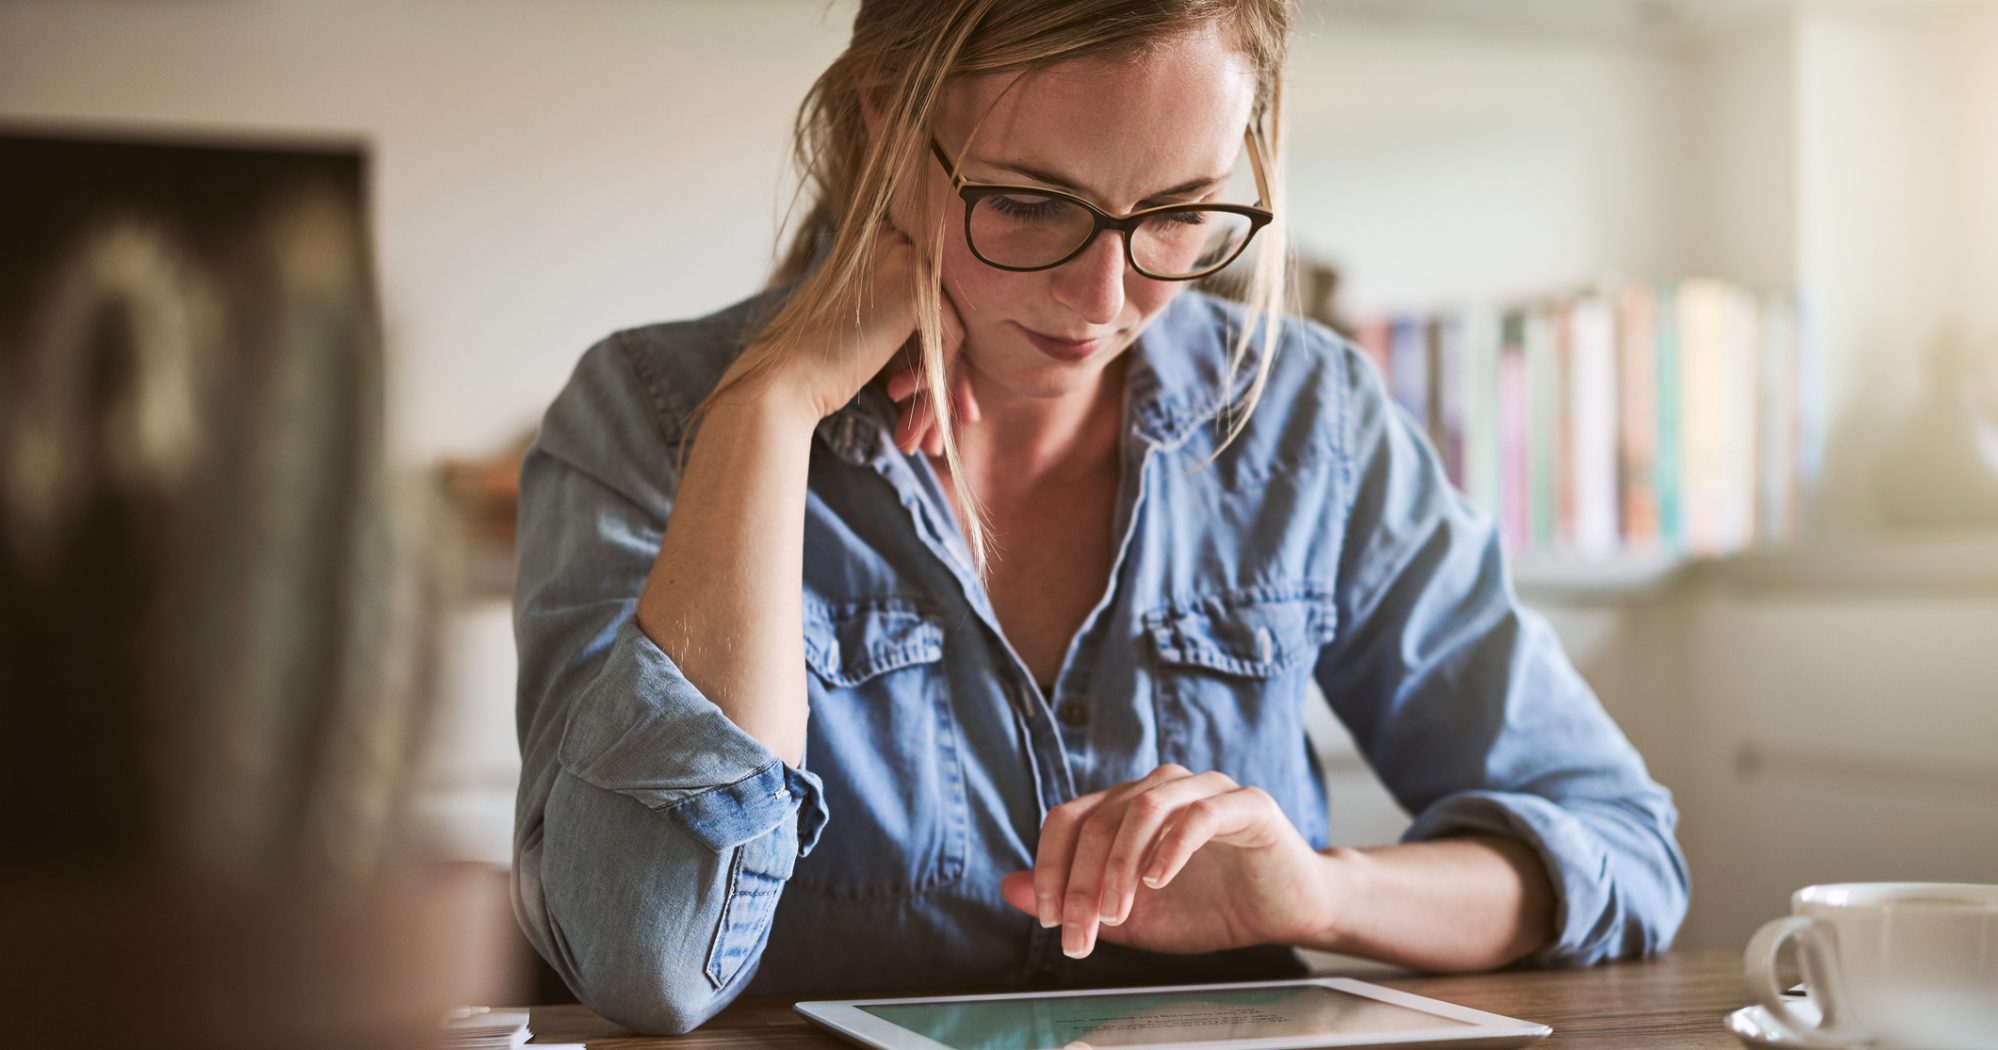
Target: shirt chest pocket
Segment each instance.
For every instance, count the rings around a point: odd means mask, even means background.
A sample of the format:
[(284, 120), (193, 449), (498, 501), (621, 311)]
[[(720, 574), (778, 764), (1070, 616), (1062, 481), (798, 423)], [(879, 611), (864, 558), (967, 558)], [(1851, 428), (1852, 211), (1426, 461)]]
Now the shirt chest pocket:
[(1321, 818), (1311, 750), (1304, 730), (1303, 705), (1317, 695), (1311, 684), (1317, 656), (1336, 634), (1337, 610), (1330, 595), (1310, 588), (1286, 587), (1223, 593), (1157, 608), (1142, 617), (1150, 657), (1160, 762), (1176, 762), (1196, 771), (1220, 770), (1239, 782), (1269, 791), (1308, 838)]
[(962, 878), (967, 860), (969, 820), (959, 735), (942, 670), (944, 631), (938, 615), (900, 598), (828, 605), (808, 598), (805, 608), (805, 649), (810, 678), (809, 766), (822, 780), (829, 818), (816, 849), (796, 864), (790, 889), (850, 899), (901, 897)]

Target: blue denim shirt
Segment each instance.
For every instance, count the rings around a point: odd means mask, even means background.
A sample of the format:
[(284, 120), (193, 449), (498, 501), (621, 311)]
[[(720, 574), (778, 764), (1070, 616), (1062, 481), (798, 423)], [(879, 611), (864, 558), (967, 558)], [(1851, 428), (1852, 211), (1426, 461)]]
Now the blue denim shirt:
[(1547, 625), (1514, 598), (1491, 521), (1449, 485), (1434, 454), (1353, 347), (1319, 326), (1291, 323), (1249, 427), (1214, 460), (1237, 307), (1188, 291), (1157, 315), (1129, 353), (1115, 563), (1047, 696), (1005, 640), (936, 474), (892, 445), (893, 406), (871, 386), (818, 426), (811, 449), (802, 583), (809, 708), (805, 768), (792, 768), (723, 715), (635, 625), (635, 606), (672, 510), (686, 421), (778, 297), (772, 292), (705, 319), (620, 331), (586, 352), (523, 466), (515, 616), (523, 776), (517, 807), (515, 905), (528, 936), (587, 1006), (640, 1031), (686, 1032), (742, 993), (816, 997), (951, 988), (1269, 979), (1303, 972), (1284, 945), (1174, 957), (1101, 943), (1086, 960), (1068, 960), (1054, 931), (1002, 902), (1001, 876), (1031, 867), (1043, 816), (1062, 801), (1138, 778), (1169, 761), (1267, 790), (1314, 848), (1326, 848), (1333, 808), (1306, 740), (1303, 705), (1325, 698), (1412, 822), (1409, 841), (1475, 831), (1517, 837), (1539, 853), (1558, 896), (1557, 938), (1531, 961), (1570, 966), (1664, 950), (1682, 919), (1689, 888), (1670, 799), (1567, 661)]

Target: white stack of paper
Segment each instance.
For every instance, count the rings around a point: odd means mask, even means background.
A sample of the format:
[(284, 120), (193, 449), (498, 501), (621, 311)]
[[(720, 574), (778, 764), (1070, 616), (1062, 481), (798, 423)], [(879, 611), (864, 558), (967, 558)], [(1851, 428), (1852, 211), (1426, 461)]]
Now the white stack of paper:
[(452, 1011), (443, 1022), (443, 1036), (438, 1045), (446, 1050), (514, 1050), (524, 1045), (531, 1036), (529, 1026), (530, 1014), (523, 1010), (491, 1010), (486, 1008), (472, 1007)]

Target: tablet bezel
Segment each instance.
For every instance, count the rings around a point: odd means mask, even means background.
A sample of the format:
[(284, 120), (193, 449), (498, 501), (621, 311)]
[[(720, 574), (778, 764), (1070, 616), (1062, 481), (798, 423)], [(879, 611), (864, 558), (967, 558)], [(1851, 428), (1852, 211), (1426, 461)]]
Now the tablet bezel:
[(1342, 1036), (1331, 1034), (1303, 1036), (1287, 1035), (1229, 1040), (1119, 1045), (1118, 1050), (1303, 1050), (1307, 1048), (1365, 1048), (1416, 1044), (1471, 1048), (1517, 1047), (1546, 1037), (1553, 1031), (1548, 1026), (1466, 1007), (1350, 978), (1324, 977), (1286, 980), (1113, 988), (1088, 988), (967, 995), (802, 1001), (793, 1006), (800, 1015), (848, 1039), (881, 1050), (957, 1050), (860, 1008), (867, 1006), (989, 1001), (1026, 1001), (1104, 995), (1178, 993), (1257, 988), (1320, 986), (1476, 1026), (1469, 1029), (1457, 1026)]

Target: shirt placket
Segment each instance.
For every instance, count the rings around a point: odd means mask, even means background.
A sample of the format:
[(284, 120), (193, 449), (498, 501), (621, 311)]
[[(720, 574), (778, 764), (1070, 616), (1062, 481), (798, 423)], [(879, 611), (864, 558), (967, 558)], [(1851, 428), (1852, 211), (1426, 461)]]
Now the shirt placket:
[[(978, 618), (1012, 670), (1012, 681), (1001, 687), (1029, 745), (1028, 763), (1043, 822), (1050, 810), (1080, 794), (1074, 769), (1087, 761), (1087, 721), (1073, 727), (1068, 740), (1050, 698), (1043, 695), (1026, 664), (1007, 641), (976, 572), (959, 526), (944, 497), (941, 479), (922, 462), (903, 455), (895, 448), (887, 417), (858, 402), (826, 420), (825, 437), (842, 458), (871, 468), (891, 486), (925, 547), (951, 573), (967, 605)], [(1117, 519), (1123, 528), (1103, 599), (1086, 617), (1075, 649), (1066, 656), (1054, 686), (1059, 690), (1106, 610), (1116, 607), (1117, 586), (1140, 526), (1154, 444), (1132, 436), (1128, 413), (1121, 453), (1127, 462)], [(1060, 946), (1061, 928), (1044, 929), (1036, 923), (1029, 938), (1026, 980), (1032, 986), (1061, 984), (1066, 961)]]
[[(954, 516), (943, 502), (941, 482), (931, 470), (900, 452), (893, 444), (887, 409), (868, 405), (872, 392), (826, 421), (833, 425), (826, 435), (838, 455), (874, 470), (891, 486), (925, 548), (949, 571), (969, 609), (976, 615), (1005, 656), (999, 663), (1011, 668), (1011, 679), (1001, 690), (1025, 726), (1036, 756), (1035, 780), (1039, 783), (1044, 810), (1072, 795), (1074, 783), (1058, 738), (1051, 729), (1052, 713), (1023, 661), (1005, 640), (984, 588), (980, 583)], [(1046, 769), (1037, 768), (1048, 757), (1057, 759)]]

